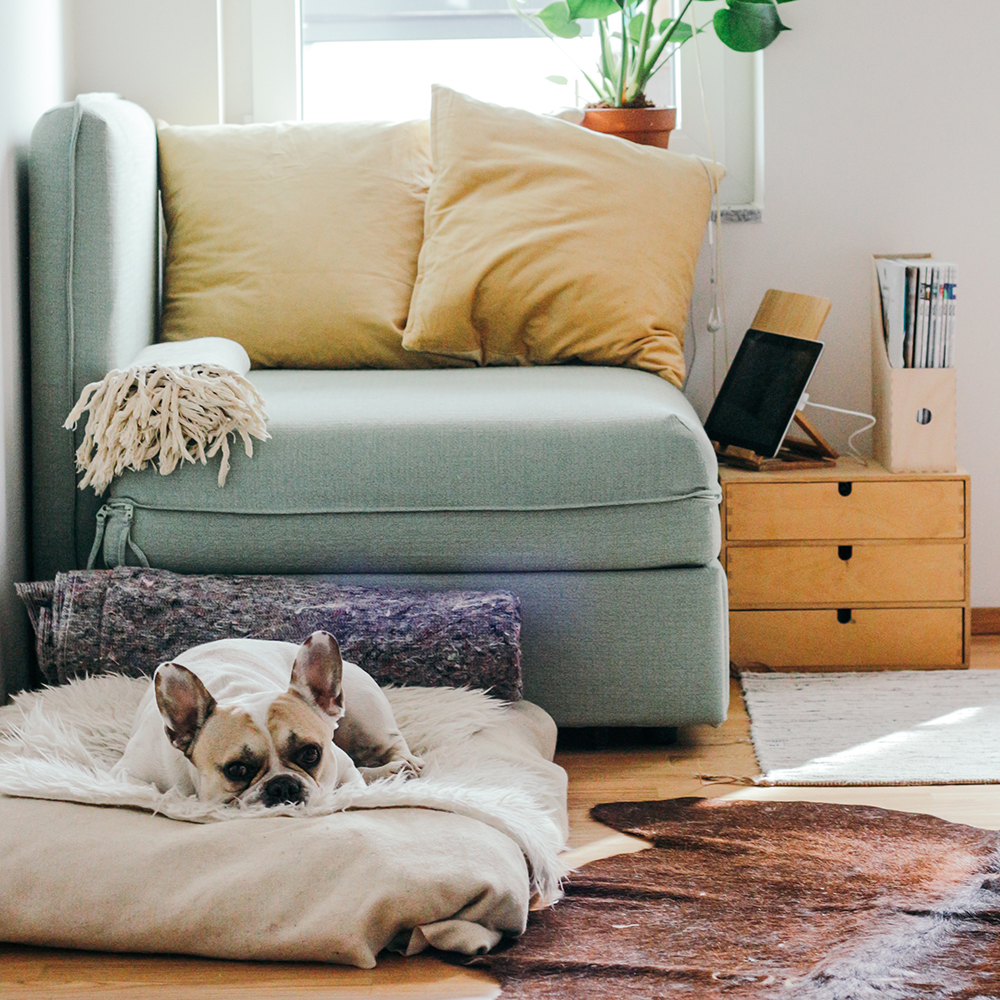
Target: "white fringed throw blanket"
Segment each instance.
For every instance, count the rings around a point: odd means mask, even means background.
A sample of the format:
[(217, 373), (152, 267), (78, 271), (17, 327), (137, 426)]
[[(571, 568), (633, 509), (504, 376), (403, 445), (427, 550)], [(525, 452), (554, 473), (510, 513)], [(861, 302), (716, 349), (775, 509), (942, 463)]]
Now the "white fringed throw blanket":
[(240, 344), (224, 338), (210, 337), (181, 342), (152, 345), (141, 351), (126, 370), (112, 369), (101, 381), (87, 384), (63, 426), (75, 430), (78, 421), (89, 411), (83, 440), (76, 453), (77, 470), (84, 473), (78, 488), (92, 487), (99, 496), (106, 490), (113, 478), (127, 469), (139, 471), (155, 461), (161, 475), (169, 474), (182, 462), (203, 463), (221, 451), (218, 485), (224, 486), (230, 467), (229, 435), (240, 435), (248, 458), (253, 455), (252, 437), (267, 441), (265, 402), (245, 375), (250, 369), (250, 359)]

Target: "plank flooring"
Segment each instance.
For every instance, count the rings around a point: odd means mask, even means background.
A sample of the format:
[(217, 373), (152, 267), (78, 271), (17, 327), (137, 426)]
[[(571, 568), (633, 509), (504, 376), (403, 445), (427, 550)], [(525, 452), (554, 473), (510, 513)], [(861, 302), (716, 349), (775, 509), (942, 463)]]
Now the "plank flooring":
[[(424, 956), (381, 958), (377, 969), (371, 971), (302, 963), (241, 963), (168, 956), (111, 955), (0, 945), (0, 996), (7, 1000), (228, 1000), (238, 997), (248, 1000), (363, 1000), (425, 1000), (484, 1000), (498, 996), (499, 990), (487, 975)], [(570, 849), (565, 860), (573, 866), (616, 853), (643, 849), (645, 842), (617, 833), (589, 819), (588, 810), (597, 802), (695, 796), (858, 803), (925, 813), (986, 828), (1000, 829), (1000, 785), (855, 788), (750, 788), (735, 781), (758, 773), (749, 734), (749, 723), (738, 684), (733, 682), (730, 715), (724, 726), (682, 728), (677, 745), (670, 747), (560, 753), (557, 760), (569, 773)], [(973, 637), (972, 669), (1000, 669), (1000, 634)]]

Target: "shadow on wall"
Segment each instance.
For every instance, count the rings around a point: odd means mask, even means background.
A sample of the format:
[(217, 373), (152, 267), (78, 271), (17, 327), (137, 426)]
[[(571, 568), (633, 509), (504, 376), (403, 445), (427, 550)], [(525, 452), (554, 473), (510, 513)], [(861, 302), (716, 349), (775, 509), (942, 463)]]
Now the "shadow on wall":
[(13, 582), (28, 578), (27, 542), (29, 526), (25, 489), (27, 478), (27, 387), (29, 349), (28, 256), (28, 203), (27, 148), (13, 145), (5, 149), (0, 170), (0, 346), (0, 420), (2, 424), (0, 471), (3, 516), (0, 520), (0, 702), (31, 683), (29, 624), (23, 607), (14, 592)]

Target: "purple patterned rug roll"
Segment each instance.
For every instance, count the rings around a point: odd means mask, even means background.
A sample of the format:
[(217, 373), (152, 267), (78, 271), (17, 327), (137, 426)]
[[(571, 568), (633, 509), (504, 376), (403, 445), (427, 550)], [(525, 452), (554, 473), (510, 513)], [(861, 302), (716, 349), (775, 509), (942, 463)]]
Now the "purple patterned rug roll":
[(39, 666), (44, 680), (51, 685), (89, 674), (119, 672), (135, 676), (151, 675), (157, 665), (196, 645), (217, 639), (241, 637), (299, 642), (316, 629), (327, 630), (337, 638), (345, 658), (360, 665), (381, 684), (486, 688), (496, 696), (513, 702), (521, 698), (519, 601), (507, 591), (418, 591), (338, 585), (314, 577), (183, 575), (161, 570), (123, 567), (108, 571), (75, 571), (58, 575), (54, 581), (16, 585), (34, 626)]

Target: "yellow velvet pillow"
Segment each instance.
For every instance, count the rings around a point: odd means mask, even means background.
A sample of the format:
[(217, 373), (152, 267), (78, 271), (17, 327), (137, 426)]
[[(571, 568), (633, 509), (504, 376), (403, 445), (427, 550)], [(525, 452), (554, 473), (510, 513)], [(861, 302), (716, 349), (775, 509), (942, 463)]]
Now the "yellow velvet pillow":
[(162, 339), (170, 341), (212, 336), (231, 338), (245, 347), (255, 367), (320, 368), (416, 368), (442, 363), (402, 349), (401, 343), (421, 244), (425, 198), (431, 175), (427, 122), (396, 125), (361, 123), (183, 127), (160, 124), (158, 130), (162, 196), (168, 236), (164, 284)]
[(403, 344), (406, 349), (444, 353), (481, 364), (553, 363), (571, 360), (646, 368), (680, 386), (684, 377), (683, 336), (696, 265), (711, 204), (713, 168), (694, 158), (592, 132), (564, 121), (482, 103), (443, 87), (434, 87), (431, 138), (434, 174), (427, 200), (424, 241)]

